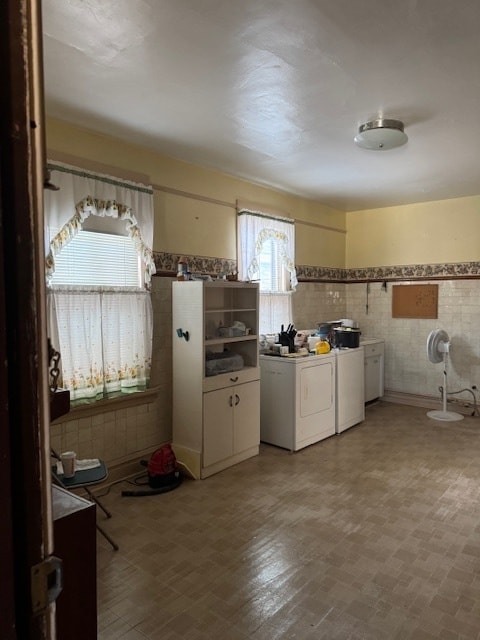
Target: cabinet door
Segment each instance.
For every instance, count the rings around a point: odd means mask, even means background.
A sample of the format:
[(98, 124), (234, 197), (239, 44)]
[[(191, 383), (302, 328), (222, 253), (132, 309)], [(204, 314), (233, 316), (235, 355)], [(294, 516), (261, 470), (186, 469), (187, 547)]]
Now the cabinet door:
[(56, 602), (57, 638), (68, 638), (68, 640), (97, 638), (96, 544), (96, 516), (94, 504), (55, 485), (52, 488), (54, 527), (55, 554), (63, 560), (63, 588)]
[(382, 380), (383, 373), (382, 360), (382, 356), (372, 356), (365, 358), (365, 402), (367, 402), (380, 397), (383, 395)]
[(295, 379), (295, 366), (284, 359), (264, 356), (260, 360), (261, 366), (260, 387), (261, 391), (260, 408), (260, 437), (261, 441), (288, 449), (293, 450), (295, 414), (295, 395), (294, 391)]
[(364, 351), (361, 347), (341, 351), (337, 356), (337, 431), (339, 432), (364, 420), (365, 414), (364, 399), (365, 395), (364, 386)]
[(259, 445), (260, 437), (260, 382), (259, 380), (236, 386), (232, 389), (234, 409), (234, 453), (238, 453)]
[(203, 417), (204, 421), (203, 426), (203, 467), (207, 467), (233, 455), (233, 414), (234, 394), (233, 387), (221, 389), (203, 394)]

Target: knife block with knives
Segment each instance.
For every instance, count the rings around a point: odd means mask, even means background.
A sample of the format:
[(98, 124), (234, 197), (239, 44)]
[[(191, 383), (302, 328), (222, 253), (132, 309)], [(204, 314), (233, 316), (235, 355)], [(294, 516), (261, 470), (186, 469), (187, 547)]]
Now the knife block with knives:
[(284, 330), (284, 325), (281, 326), (281, 331), (279, 334), (279, 343), (283, 346), (287, 346), (290, 354), (295, 352), (295, 346), (294, 339), (297, 333), (295, 329), (293, 324), (289, 324), (286, 330)]

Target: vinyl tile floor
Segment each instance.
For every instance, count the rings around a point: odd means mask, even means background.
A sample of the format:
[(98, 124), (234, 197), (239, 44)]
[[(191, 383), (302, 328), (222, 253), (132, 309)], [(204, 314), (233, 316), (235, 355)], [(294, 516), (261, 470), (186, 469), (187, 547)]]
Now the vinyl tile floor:
[(185, 480), (179, 488), (167, 494), (144, 497), (121, 497), (121, 490), (133, 488), (126, 481), (112, 486), (103, 499), (114, 515), (110, 520), (97, 516), (121, 547), (116, 553), (98, 534), (98, 639), (103, 640), (289, 640), (480, 640), (480, 417), (467, 417), (462, 422), (446, 423), (428, 419), (425, 409), (380, 402), (369, 407), (364, 423), (293, 454), (270, 445), (262, 445), (260, 455), (202, 481)]

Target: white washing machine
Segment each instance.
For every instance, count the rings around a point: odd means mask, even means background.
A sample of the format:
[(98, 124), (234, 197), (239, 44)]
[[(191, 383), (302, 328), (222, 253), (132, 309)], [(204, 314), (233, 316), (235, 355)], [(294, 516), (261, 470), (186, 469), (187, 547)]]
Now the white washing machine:
[(336, 360), (336, 413), (335, 430), (337, 434), (361, 422), (365, 419), (365, 406), (364, 375), (365, 371), (364, 358), (364, 347), (357, 348), (333, 349), (331, 353), (335, 354)]

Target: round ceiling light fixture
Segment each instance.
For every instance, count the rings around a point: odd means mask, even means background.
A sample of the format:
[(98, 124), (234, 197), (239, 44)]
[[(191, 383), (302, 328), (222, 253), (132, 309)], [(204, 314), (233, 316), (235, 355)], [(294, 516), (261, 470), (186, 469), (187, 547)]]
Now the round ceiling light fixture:
[(370, 150), (389, 150), (407, 143), (408, 138), (404, 131), (404, 123), (398, 120), (380, 118), (361, 125), (354, 140), (359, 147)]

